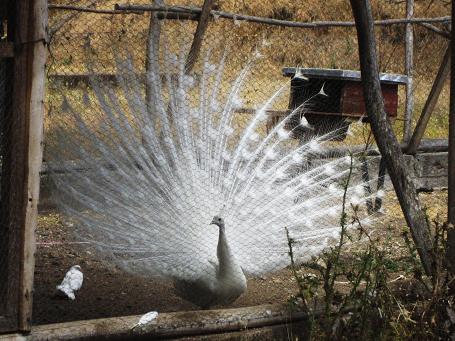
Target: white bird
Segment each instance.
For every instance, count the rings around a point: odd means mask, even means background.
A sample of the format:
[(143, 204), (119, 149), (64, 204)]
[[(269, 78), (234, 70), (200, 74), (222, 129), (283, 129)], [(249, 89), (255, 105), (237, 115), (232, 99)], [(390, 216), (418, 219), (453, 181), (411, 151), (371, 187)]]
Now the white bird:
[(219, 304), (224, 305), (234, 302), (247, 288), (247, 280), (230, 247), (227, 239), (224, 220), (220, 216), (215, 216), (210, 224), (218, 225), (219, 231), (217, 253), (218, 262), (211, 265), (203, 276), (194, 281), (176, 278), (174, 282), (175, 287), (179, 295), (183, 298), (203, 308), (207, 308)]
[(73, 300), (75, 299), (75, 292), (79, 290), (82, 286), (83, 280), (83, 274), (79, 265), (73, 265), (67, 272), (61, 284), (56, 287), (59, 293), (63, 294), (70, 299)]
[[(289, 264), (289, 246), (285, 231), (286, 226), (293, 241), (294, 259), (299, 262), (307, 260), (326, 249), (328, 240), (340, 230), (339, 218), (330, 214), (334, 207), (342, 207), (344, 185), (351, 173), (349, 158), (321, 157), (327, 150), (328, 136), (337, 135), (337, 130), (323, 136), (312, 136), (300, 145), (290, 139), (294, 131), (287, 130), (290, 121), (302, 108), (297, 108), (266, 132), (267, 113), (287, 91), (290, 84), (285, 84), (264, 103), (251, 103), (257, 110), (249, 116), (238, 115), (235, 105), (243, 92), (251, 63), (232, 82), (232, 75), (223, 77), (230, 64), (223, 59), (215, 66), (212, 55), (207, 55), (201, 63), (198, 85), (188, 83), (185, 68), (185, 53), (170, 59), (171, 51), (152, 51), (146, 71), (130, 57), (118, 57), (116, 75), (118, 81), (106, 83), (96, 77), (91, 78), (91, 86), (71, 91), (62, 108), (49, 118), (46, 151), (47, 165), (54, 183), (53, 192), (61, 212), (74, 222), (73, 233), (91, 244), (104, 259), (133, 274), (149, 277), (158, 277), (173, 281), (178, 295), (202, 307), (230, 303), (246, 291), (245, 271), (251, 277), (286, 268)], [(345, 199), (348, 203), (353, 194), (360, 200), (372, 194), (359, 195), (357, 189), (364, 191), (360, 176), (349, 183)], [(211, 222), (220, 228), (217, 234), (206, 225), (217, 214)], [(83, 98), (89, 98), (90, 102), (84, 104)]]

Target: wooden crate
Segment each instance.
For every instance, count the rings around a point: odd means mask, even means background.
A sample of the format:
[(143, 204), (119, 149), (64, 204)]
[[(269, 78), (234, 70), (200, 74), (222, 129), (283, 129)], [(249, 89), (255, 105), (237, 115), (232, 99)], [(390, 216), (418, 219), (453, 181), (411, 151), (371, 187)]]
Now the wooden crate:
[[(346, 82), (343, 87), (340, 99), (341, 114), (347, 114), (350, 116), (362, 117), (366, 112), (362, 86), (361, 82), (347, 81)], [(380, 85), (384, 99), (385, 109), (387, 113), (390, 117), (397, 117), (398, 97), (398, 85), (396, 84), (385, 83)]]
[[(336, 128), (340, 133), (337, 139), (344, 139), (350, 123), (354, 119), (358, 119), (366, 115), (360, 71), (328, 69), (299, 69), (299, 74), (305, 77), (295, 77), (297, 68), (283, 68), (283, 76), (292, 77), (289, 104), (289, 109), (303, 108), (289, 120), (288, 129), (292, 129), (296, 138), (308, 136), (309, 132), (299, 126), (300, 116), (304, 114), (309, 123), (314, 127), (314, 134), (322, 135)], [(398, 86), (407, 82), (407, 76), (395, 74), (381, 74), (380, 77), (382, 90), (384, 98), (386, 111), (390, 117), (396, 117), (398, 104)], [(323, 89), (327, 96), (317, 95)], [(363, 121), (368, 121), (366, 116)]]

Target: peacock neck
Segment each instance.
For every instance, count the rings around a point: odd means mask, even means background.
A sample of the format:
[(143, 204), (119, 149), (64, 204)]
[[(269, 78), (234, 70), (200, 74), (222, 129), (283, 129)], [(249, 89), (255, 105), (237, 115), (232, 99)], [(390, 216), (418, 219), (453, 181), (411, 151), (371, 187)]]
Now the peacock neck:
[(228, 243), (224, 226), (219, 226), (219, 236), (217, 249), (217, 253), (219, 264), (219, 275), (222, 276), (228, 273), (233, 270), (234, 264), (232, 255)]

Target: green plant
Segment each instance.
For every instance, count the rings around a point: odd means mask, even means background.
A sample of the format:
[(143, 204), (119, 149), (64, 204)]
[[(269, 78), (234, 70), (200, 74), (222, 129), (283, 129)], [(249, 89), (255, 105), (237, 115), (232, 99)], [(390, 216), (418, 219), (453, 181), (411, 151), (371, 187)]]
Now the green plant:
[[(407, 231), (402, 233), (401, 238), (390, 227), (378, 236), (372, 237), (371, 231), (364, 227), (360, 218), (360, 208), (352, 205), (348, 207), (346, 203), (346, 195), (351, 175), (349, 174), (344, 185), (344, 197), (342, 211), (340, 218), (340, 235), (338, 241), (318, 256), (303, 264), (296, 264), (293, 253), (294, 242), (286, 227), (290, 260), (290, 267), (298, 287), (298, 293), (289, 300), (292, 305), (301, 304), (309, 313), (310, 339), (359, 339), (363, 340), (416, 339), (422, 340), (438, 338), (447, 339), (455, 326), (455, 316), (453, 288), (455, 283), (445, 264), (447, 224), (440, 224), (439, 219), (433, 220), (434, 232), (435, 275), (432, 279), (425, 277), (414, 244), (410, 238)], [(351, 158), (351, 169), (355, 166)]]

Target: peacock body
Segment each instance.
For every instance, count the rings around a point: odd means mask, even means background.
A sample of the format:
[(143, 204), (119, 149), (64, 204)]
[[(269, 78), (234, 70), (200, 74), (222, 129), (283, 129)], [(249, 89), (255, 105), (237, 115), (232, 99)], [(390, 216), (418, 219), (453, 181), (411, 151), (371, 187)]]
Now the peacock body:
[[(160, 276), (174, 280), (177, 294), (203, 307), (230, 303), (246, 290), (245, 274), (253, 276), (281, 269), (289, 265), (288, 244), (285, 226), (293, 240), (295, 259), (302, 261), (320, 253), (338, 235), (345, 183), (352, 172), (353, 159), (349, 156), (324, 158), (316, 157), (326, 152), (329, 136), (314, 136), (299, 144), (291, 138), (293, 133), (288, 127), (289, 115), (268, 131), (264, 129), (268, 116), (267, 111), (289, 86), (285, 84), (241, 126), (238, 121), (239, 98), (252, 62), (242, 70), (227, 92), (224, 77), (224, 56), (217, 67), (209, 63), (209, 56), (204, 60), (199, 79), (184, 72), (184, 56), (175, 56), (164, 50), (164, 59), (158, 51), (154, 51), (144, 80), (138, 73), (132, 58), (118, 58), (116, 84), (108, 85), (93, 76), (90, 85), (77, 99), (64, 97), (58, 118), (53, 123), (48, 139), (46, 156), (52, 176), (56, 201), (67, 218), (74, 220), (74, 234), (95, 246), (104, 257), (130, 272), (147, 276)], [(347, 203), (358, 205), (366, 196), (362, 182), (351, 181), (347, 190)], [(302, 115), (301, 128), (312, 130)], [(174, 72), (161, 73), (163, 60), (165, 68)], [(218, 226), (218, 231), (208, 223), (212, 222)]]

